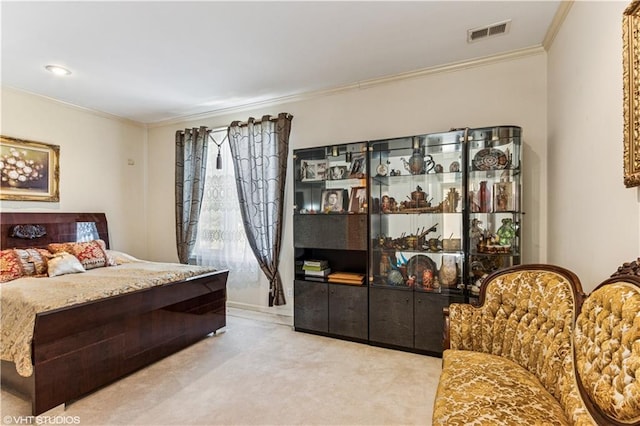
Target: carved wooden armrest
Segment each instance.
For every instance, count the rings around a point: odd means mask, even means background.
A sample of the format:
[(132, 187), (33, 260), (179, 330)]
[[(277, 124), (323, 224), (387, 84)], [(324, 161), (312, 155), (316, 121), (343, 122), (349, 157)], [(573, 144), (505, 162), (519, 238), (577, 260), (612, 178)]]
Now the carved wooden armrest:
[(449, 311), (449, 307), (444, 307), (443, 310), (444, 321), (443, 334), (443, 350), (450, 349), (450, 324)]

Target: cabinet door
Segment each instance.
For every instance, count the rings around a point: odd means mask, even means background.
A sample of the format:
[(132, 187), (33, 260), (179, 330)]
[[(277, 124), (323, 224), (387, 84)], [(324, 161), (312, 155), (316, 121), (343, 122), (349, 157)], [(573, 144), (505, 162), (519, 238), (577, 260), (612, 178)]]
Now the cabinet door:
[(368, 335), (367, 310), (367, 288), (364, 286), (354, 286), (334, 284), (329, 284), (329, 333), (346, 337), (361, 339), (367, 339)]
[(421, 350), (427, 351), (436, 355), (441, 355), (443, 351), (443, 337), (444, 323), (443, 308), (448, 306), (451, 303), (464, 301), (462, 296), (453, 299), (436, 293), (421, 293), (415, 292), (415, 322), (414, 326), (415, 332), (415, 348)]
[(370, 287), (370, 341), (397, 346), (412, 348), (414, 335), (413, 327), (413, 292), (404, 290), (385, 288)]
[(328, 331), (328, 284), (319, 282), (310, 282), (299, 280), (294, 281), (294, 327), (297, 329), (327, 333)]

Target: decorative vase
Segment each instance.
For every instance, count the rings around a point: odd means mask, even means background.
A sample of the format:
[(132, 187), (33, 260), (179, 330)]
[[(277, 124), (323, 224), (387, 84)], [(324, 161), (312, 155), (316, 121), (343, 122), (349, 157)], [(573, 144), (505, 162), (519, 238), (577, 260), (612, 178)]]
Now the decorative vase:
[(513, 225), (513, 222), (511, 218), (503, 218), (502, 221), (502, 226), (497, 230), (497, 234), (499, 239), (499, 244), (503, 246), (511, 246), (515, 237), (515, 229)]
[(487, 181), (480, 181), (480, 187), (478, 196), (479, 200), (479, 208), (480, 212), (486, 213), (490, 212), (491, 198), (490, 190), (487, 186)]
[(458, 271), (457, 256), (450, 256), (442, 255), (442, 261), (441, 266), (439, 272), (439, 281), (441, 286), (448, 287), (455, 287), (457, 283), (458, 279)]

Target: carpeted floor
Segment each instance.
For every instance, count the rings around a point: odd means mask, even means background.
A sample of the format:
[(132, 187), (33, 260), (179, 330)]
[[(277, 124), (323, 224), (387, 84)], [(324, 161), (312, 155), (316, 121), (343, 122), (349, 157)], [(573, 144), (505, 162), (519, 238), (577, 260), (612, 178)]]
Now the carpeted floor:
[[(432, 406), (440, 370), (441, 359), (295, 332), (286, 319), (234, 309), (230, 309), (225, 330), (69, 405), (65, 408), (57, 407), (44, 415), (62, 416), (72, 423), (86, 425), (277, 425), (283, 424), (362, 425), (386, 424), (430, 425)], [(1, 404), (3, 424), (30, 424), (20, 418), (30, 414), (30, 404), (6, 389), (1, 390)]]

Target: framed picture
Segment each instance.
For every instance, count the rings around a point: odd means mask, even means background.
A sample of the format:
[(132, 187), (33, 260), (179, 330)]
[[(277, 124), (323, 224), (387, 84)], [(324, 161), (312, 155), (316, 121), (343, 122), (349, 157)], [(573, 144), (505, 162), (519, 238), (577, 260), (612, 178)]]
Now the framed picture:
[(366, 187), (352, 187), (349, 197), (349, 207), (348, 211), (352, 213), (367, 213), (367, 198)]
[(328, 173), (328, 179), (331, 180), (337, 180), (344, 179), (348, 177), (348, 166), (344, 165), (334, 165), (329, 168)]
[(494, 184), (493, 198), (494, 212), (507, 212), (515, 210), (515, 199), (514, 184), (511, 182), (498, 182)]
[(342, 189), (328, 189), (322, 191), (322, 196), (321, 211), (324, 213), (337, 213), (344, 212), (345, 194), (346, 190)]
[(365, 174), (366, 170), (365, 169), (365, 158), (364, 154), (358, 153), (359, 154), (354, 154), (352, 158), (350, 171), (349, 178), (362, 178)]
[(624, 183), (626, 187), (640, 186), (640, 129), (640, 107), (637, 100), (637, 94), (640, 87), (640, 41), (637, 35), (640, 30), (640, 1), (633, 0), (623, 13), (622, 27), (623, 43), (622, 53), (623, 61), (623, 108), (624, 124), (623, 128), (624, 140), (623, 152), (624, 174)]
[(301, 181), (313, 181), (326, 180), (327, 170), (327, 164), (326, 160), (302, 160), (300, 174), (301, 172)]
[(59, 146), (8, 137), (0, 135), (0, 200), (59, 202)]

